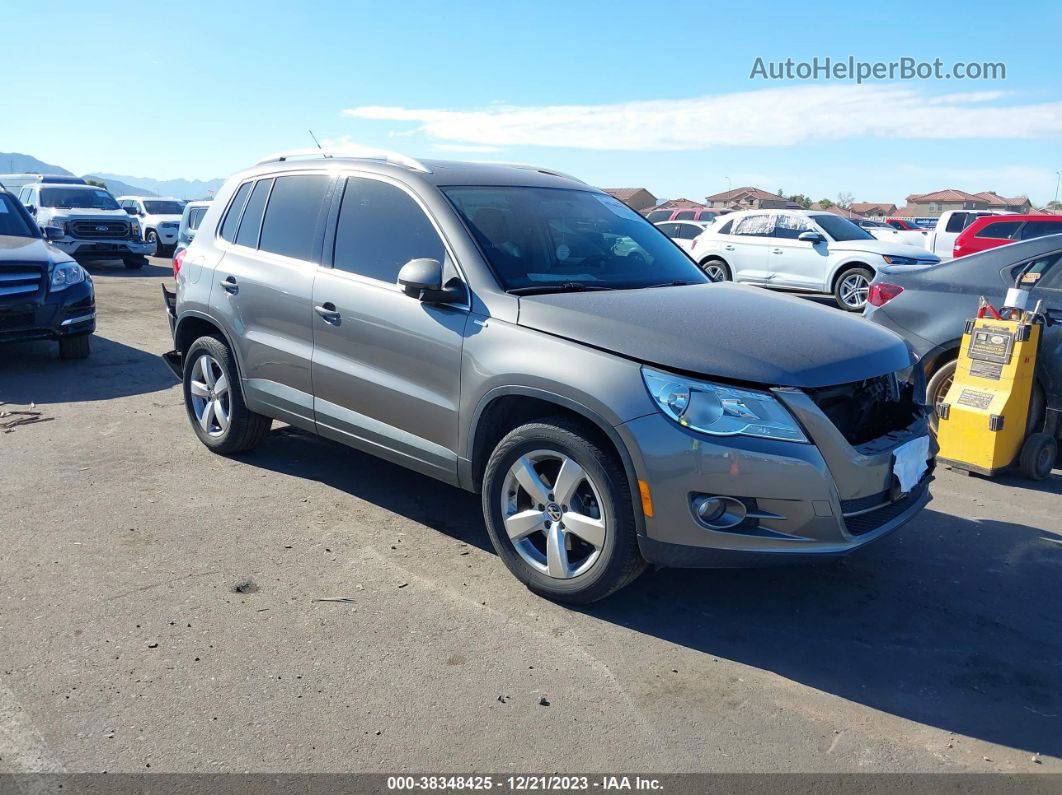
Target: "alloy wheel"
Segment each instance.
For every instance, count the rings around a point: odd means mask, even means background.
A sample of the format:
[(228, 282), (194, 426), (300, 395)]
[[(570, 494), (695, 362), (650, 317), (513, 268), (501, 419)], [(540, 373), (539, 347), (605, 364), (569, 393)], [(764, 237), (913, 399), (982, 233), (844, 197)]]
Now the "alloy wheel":
[(551, 450), (537, 450), (518, 457), (506, 474), (501, 494), (502, 519), (506, 534), (521, 558), (535, 570), (557, 579), (569, 579), (588, 572), (599, 559), (605, 542), (608, 520), (600, 490), (582, 466), (566, 454)]
[(713, 282), (721, 282), (725, 280), (726, 276), (724, 269), (720, 265), (711, 263), (704, 266), (703, 270), (706, 276)]
[(845, 277), (842, 281), (839, 290), (840, 298), (845, 305), (854, 308), (861, 308), (865, 306), (869, 291), (869, 281), (865, 275), (860, 273), (854, 273)]
[(228, 430), (231, 410), (231, 398), (230, 385), (226, 375), (217, 360), (208, 354), (203, 354), (193, 365), (190, 383), (190, 391), (193, 411), (203, 431), (211, 436), (221, 436)]

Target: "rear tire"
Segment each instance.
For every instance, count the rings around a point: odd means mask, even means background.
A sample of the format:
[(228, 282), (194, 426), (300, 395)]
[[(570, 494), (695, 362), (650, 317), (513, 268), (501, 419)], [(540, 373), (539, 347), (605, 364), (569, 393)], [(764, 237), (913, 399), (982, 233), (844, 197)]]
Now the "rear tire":
[(926, 391), (927, 403), (933, 410), (929, 420), (931, 429), (934, 433), (938, 430), (939, 420), (936, 411), (936, 407), (939, 403), (943, 402), (954, 379), (955, 372), (957, 368), (957, 360), (953, 359), (943, 364), (928, 381)]
[(123, 263), (126, 269), (133, 270), (137, 270), (142, 269), (147, 262), (146, 258), (141, 256), (135, 256), (133, 257), (127, 257), (123, 258)]
[(834, 299), (838, 307), (846, 311), (855, 312), (862, 312), (866, 305), (870, 282), (874, 278), (871, 270), (864, 266), (852, 266), (844, 270), (836, 279), (834, 291)]
[(1019, 460), (1019, 466), (1024, 475), (1034, 480), (1043, 480), (1049, 476), (1057, 459), (1058, 447), (1054, 437), (1046, 433), (1034, 433), (1027, 437), (1021, 449)]
[(728, 265), (724, 260), (717, 258), (709, 258), (699, 263), (699, 266), (706, 276), (713, 282), (732, 281), (732, 274)]
[[(539, 596), (571, 604), (587, 604), (604, 598), (633, 581), (647, 567), (638, 550), (632, 496), (623, 468), (613, 452), (605, 450), (584, 424), (567, 417), (552, 417), (518, 427), (503, 438), (488, 461), (483, 479), (482, 506), (488, 532), (498, 555), (513, 575)], [(513, 534), (520, 531), (518, 513), (524, 518), (525, 534), (514, 539)], [(524, 465), (532, 467), (529, 479)]]
[(232, 352), (221, 339), (211, 336), (197, 338), (184, 356), (183, 391), (187, 413), (193, 428), (202, 443), (212, 451), (221, 455), (229, 455), (249, 450), (258, 444), (270, 428), (272, 420), (249, 410), (245, 404), (238, 372)]
[(83, 334), (75, 336), (61, 337), (59, 340), (59, 354), (61, 359), (68, 360), (86, 359), (90, 353), (90, 334)]

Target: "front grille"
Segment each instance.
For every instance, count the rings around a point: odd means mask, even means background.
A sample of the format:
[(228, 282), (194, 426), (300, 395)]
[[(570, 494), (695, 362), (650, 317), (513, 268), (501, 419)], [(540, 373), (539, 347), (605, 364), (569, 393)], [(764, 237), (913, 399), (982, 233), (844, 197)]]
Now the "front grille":
[(920, 408), (914, 401), (914, 388), (911, 383), (900, 381), (894, 373), (836, 386), (808, 389), (807, 393), (851, 445), (861, 445), (889, 434), (907, 428), (919, 414)]
[(875, 510), (868, 511), (857, 515), (844, 517), (845, 527), (849, 534), (855, 536), (866, 534), (878, 529), (899, 516), (914, 505), (923, 494), (928, 486), (928, 474), (907, 496), (896, 502), (889, 503)]
[(74, 221), (69, 223), (70, 232), (73, 237), (85, 239), (121, 239), (128, 238), (130, 234), (130, 224), (125, 221)]
[(0, 302), (5, 303), (24, 302), (34, 297), (42, 288), (46, 269), (39, 263), (2, 263), (0, 267)]

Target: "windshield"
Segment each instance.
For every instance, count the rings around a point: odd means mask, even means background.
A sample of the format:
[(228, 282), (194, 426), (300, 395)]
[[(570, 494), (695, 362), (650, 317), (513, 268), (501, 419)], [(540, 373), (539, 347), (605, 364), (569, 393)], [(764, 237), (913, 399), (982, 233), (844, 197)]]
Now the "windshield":
[(143, 203), (145, 207), (147, 214), (154, 215), (182, 215), (184, 204), (178, 201), (173, 201), (145, 200)]
[(507, 290), (526, 290), (530, 288), (595, 289), (632, 289), (676, 282), (701, 284), (708, 280), (691, 260), (651, 223), (621, 202), (607, 195), (580, 190), (507, 186), (461, 187), (442, 189), (471, 230), (503, 288)]
[(34, 229), (27, 221), (15, 198), (8, 193), (0, 193), (0, 236), (31, 237), (38, 237)]
[(40, 189), (41, 206), (66, 209), (79, 208), (85, 208), (103, 210), (119, 210), (118, 202), (104, 189), (49, 187)]
[(874, 240), (873, 236), (853, 222), (845, 218), (831, 214), (811, 215), (810, 217), (827, 232), (832, 239), (839, 242), (857, 240)]

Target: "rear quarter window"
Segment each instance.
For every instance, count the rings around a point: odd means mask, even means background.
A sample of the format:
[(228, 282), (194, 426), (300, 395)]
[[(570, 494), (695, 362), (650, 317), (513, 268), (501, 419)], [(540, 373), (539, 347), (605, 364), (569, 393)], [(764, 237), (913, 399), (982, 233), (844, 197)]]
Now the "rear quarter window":
[(240, 186), (233, 198), (226, 213), (220, 232), (220, 237), (230, 243), (234, 241), (236, 233), (242, 213), (253, 184), (251, 181)]
[(1020, 234), (1020, 239), (1029, 239), (1042, 236), (1062, 233), (1062, 220), (1057, 221), (1031, 221), (1026, 223)]

